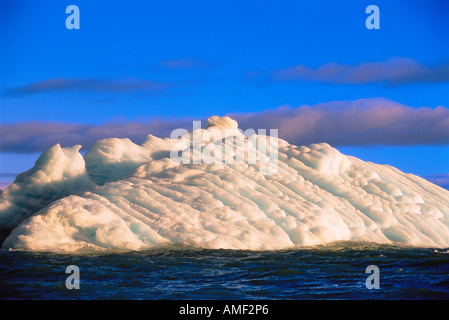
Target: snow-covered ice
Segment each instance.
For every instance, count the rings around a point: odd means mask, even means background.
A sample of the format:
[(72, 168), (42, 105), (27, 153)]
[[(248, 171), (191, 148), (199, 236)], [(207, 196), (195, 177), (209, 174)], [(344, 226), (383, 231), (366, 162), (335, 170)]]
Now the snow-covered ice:
[[(33, 168), (19, 175), (13, 184), (0, 194), (0, 231), (4, 249), (61, 252), (75, 252), (89, 250), (140, 250), (168, 244), (182, 244), (206, 248), (269, 250), (328, 243), (341, 240), (369, 241), (379, 243), (401, 243), (414, 246), (449, 248), (449, 192), (417, 176), (404, 173), (390, 166), (371, 163), (346, 155), (324, 143), (298, 147), (276, 137), (278, 152), (277, 171), (271, 174), (263, 173), (264, 162), (230, 163), (218, 162), (194, 164), (185, 164), (174, 161), (169, 156), (176, 145), (180, 150), (191, 147), (187, 139), (163, 139), (150, 135), (141, 146), (127, 139), (106, 139), (98, 141), (83, 157), (79, 152), (80, 145), (65, 149), (56, 144), (40, 156)], [(237, 122), (227, 117), (211, 117), (207, 129), (197, 129), (201, 136), (201, 148), (205, 148), (204, 141), (219, 140), (210, 154), (218, 153), (225, 144), (225, 130), (237, 132)], [(251, 140), (244, 136), (244, 148), (252, 149)]]

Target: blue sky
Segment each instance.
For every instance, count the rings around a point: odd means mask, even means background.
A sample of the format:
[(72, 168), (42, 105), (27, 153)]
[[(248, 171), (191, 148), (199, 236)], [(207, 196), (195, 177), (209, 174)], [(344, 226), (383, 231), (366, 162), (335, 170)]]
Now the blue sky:
[[(374, 162), (391, 164), (404, 171), (443, 181), (449, 173), (449, 76), (449, 3), (445, 1), (325, 1), (321, 0), (233, 1), (170, 1), (106, 1), (102, 0), (46, 1), (3, 0), (0, 4), (1, 101), (0, 122), (1, 129), (0, 180), (31, 167), (40, 151), (58, 142), (69, 145), (75, 135), (86, 148), (95, 139), (126, 131), (107, 125), (112, 123), (134, 128), (132, 138), (144, 137), (144, 130), (161, 133), (186, 119), (203, 119), (213, 115), (239, 115), (249, 125), (276, 125), (262, 116), (279, 119), (280, 131), (298, 143), (338, 136), (334, 144), (339, 150)], [(324, 116), (307, 134), (291, 132), (293, 125), (292, 112), (307, 118), (306, 106), (327, 114), (337, 108), (344, 117), (355, 112), (354, 123), (372, 113), (385, 115), (376, 119), (376, 126), (367, 131), (351, 131), (353, 135), (366, 138), (355, 141), (348, 135), (340, 134), (348, 125), (341, 122), (332, 133), (332, 117)], [(73, 3), (80, 8), (80, 30), (67, 30), (65, 8)], [(380, 8), (380, 30), (367, 30), (365, 8), (373, 3)], [(260, 122), (249, 121), (247, 115), (259, 115)], [(328, 135), (322, 135), (319, 124), (326, 125)], [(281, 108), (290, 108), (292, 113), (285, 112)], [(159, 118), (159, 127), (153, 124)]]

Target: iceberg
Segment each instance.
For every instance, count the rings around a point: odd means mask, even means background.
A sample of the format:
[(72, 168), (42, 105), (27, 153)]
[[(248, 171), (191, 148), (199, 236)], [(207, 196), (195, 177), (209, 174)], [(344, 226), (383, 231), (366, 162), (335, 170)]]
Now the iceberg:
[[(127, 139), (110, 138), (97, 141), (82, 157), (79, 145), (64, 149), (58, 144), (43, 153), (36, 162), (34, 167), (18, 176), (12, 185), (0, 193), (0, 240), (4, 250), (45, 251), (63, 253), (116, 250), (141, 250), (174, 244), (213, 249), (275, 250), (331, 243), (337, 241), (366, 241), (378, 243), (396, 243), (413, 246), (445, 248), (449, 246), (449, 191), (417, 176), (404, 173), (394, 167), (376, 164), (343, 154), (324, 142), (305, 146), (295, 146), (280, 138), (256, 135), (249, 137), (237, 130), (238, 124), (228, 117), (209, 117), (207, 129), (195, 129), (175, 139), (161, 138), (149, 135), (143, 144), (138, 145)], [(242, 149), (255, 151), (258, 161), (212, 161), (200, 163), (173, 161), (173, 150), (207, 150), (208, 155), (219, 154), (227, 145), (229, 132), (243, 141)], [(273, 141), (277, 147), (276, 170), (268, 174), (263, 169), (267, 165), (253, 141)], [(199, 142), (188, 138), (193, 136), (201, 137)], [(237, 158), (239, 150), (235, 150), (233, 157)], [(194, 152), (186, 154), (193, 158)]]

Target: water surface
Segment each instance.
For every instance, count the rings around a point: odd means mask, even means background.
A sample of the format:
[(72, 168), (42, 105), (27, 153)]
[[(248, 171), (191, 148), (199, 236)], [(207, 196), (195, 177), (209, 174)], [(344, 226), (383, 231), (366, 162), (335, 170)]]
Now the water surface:
[[(276, 251), (209, 250), (181, 247), (169, 247), (139, 252), (67, 255), (61, 254), (0, 251), (0, 299), (277, 299), (449, 299), (449, 249), (427, 249), (396, 246), (341, 242), (331, 245)], [(76, 265), (80, 272), (80, 289), (67, 290), (65, 269), (70, 265)], [(368, 290), (365, 284), (369, 274), (364, 272), (369, 264), (379, 266), (380, 288)]]

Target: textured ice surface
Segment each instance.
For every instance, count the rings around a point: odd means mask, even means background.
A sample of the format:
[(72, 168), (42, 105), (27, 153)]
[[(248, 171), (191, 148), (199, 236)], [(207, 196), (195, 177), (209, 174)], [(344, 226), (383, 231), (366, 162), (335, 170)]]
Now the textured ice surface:
[[(88, 250), (140, 250), (166, 244), (183, 244), (207, 248), (248, 249), (278, 249), (327, 243), (339, 240), (370, 241), (380, 243), (401, 243), (409, 245), (429, 247), (449, 247), (449, 192), (417, 176), (404, 173), (390, 166), (374, 164), (344, 154), (324, 143), (298, 147), (278, 138), (278, 171), (272, 174), (262, 174), (265, 163), (226, 164), (222, 162), (195, 164), (179, 164), (171, 160), (170, 151), (176, 146), (181, 150), (190, 146), (187, 139), (172, 140), (158, 138), (150, 135), (142, 145), (136, 145), (128, 139), (101, 139), (82, 157), (78, 146), (63, 148), (57, 145), (43, 153), (32, 169), (19, 175), (14, 183), (0, 195), (0, 225), (4, 249), (63, 252), (72, 252)], [(228, 118), (211, 117), (208, 122), (209, 127), (192, 132), (185, 137), (201, 134), (200, 148), (204, 148), (211, 140), (219, 141), (209, 154), (216, 154), (222, 146), (221, 140), (230, 129), (238, 135), (237, 122)], [(249, 138), (244, 137), (245, 148), (254, 148)]]

